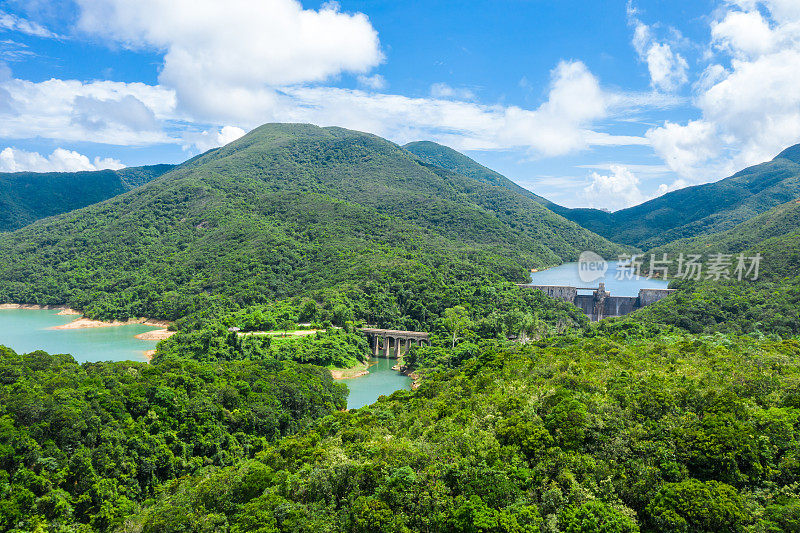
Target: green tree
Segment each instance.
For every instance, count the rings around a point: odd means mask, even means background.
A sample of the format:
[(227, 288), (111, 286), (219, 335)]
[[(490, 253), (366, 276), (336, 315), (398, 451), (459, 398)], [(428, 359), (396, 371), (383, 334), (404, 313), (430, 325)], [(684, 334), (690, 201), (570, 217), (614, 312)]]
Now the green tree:
[(284, 337), (288, 335), (288, 331), (293, 330), (297, 325), (291, 320), (286, 319), (281, 321), (278, 325), (278, 330), (283, 332)]
[(683, 482), (666, 484), (656, 495), (647, 510), (655, 527), (661, 530), (689, 533), (742, 533), (751, 520), (742, 497), (734, 487), (717, 481), (703, 482), (692, 478)]
[(444, 313), (443, 324), (445, 328), (449, 331), (452, 336), (452, 347), (454, 348), (462, 333), (471, 327), (472, 323), (468, 311), (461, 305), (445, 309)]
[(573, 507), (564, 511), (560, 518), (564, 533), (639, 533), (638, 524), (632, 518), (621, 513), (612, 507), (599, 500), (592, 500), (577, 507)]

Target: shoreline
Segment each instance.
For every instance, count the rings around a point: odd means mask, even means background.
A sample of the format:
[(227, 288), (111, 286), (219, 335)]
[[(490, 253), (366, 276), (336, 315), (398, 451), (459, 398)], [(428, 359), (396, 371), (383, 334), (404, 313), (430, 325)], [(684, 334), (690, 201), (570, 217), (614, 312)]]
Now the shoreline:
[[(170, 323), (166, 321), (154, 320), (146, 318), (130, 319), (126, 321), (106, 321), (91, 319), (82, 316), (68, 323), (50, 328), (56, 330), (85, 329), (90, 328), (113, 327), (132, 325), (144, 325), (163, 328), (158, 331), (166, 330)], [(161, 340), (153, 338), (145, 340)], [(136, 338), (143, 338), (137, 335)], [(154, 333), (152, 332), (144, 332), (147, 333)]]
[(143, 325), (160, 328), (156, 330), (135, 335), (135, 337), (144, 340), (161, 340), (168, 338), (176, 332), (167, 330), (173, 322), (143, 317), (124, 321), (106, 321), (90, 319), (84, 316), (82, 312), (64, 305), (48, 305), (17, 303), (1, 303), (0, 310), (58, 310), (58, 315), (79, 316), (69, 323), (53, 327), (48, 329), (63, 330), (123, 326), (128, 325)]
[(364, 376), (369, 374), (369, 368), (372, 364), (368, 363), (361, 363), (353, 367), (343, 369), (341, 368), (328, 368), (334, 380), (342, 380), (355, 378)]
[(175, 331), (170, 331), (167, 329), (158, 329), (150, 331), (141, 333), (134, 336), (136, 338), (142, 340), (158, 340), (156, 341), (164, 340), (169, 338), (177, 332)]
[(422, 376), (416, 371), (409, 372), (405, 371), (401, 371), (402, 374), (408, 376), (413, 380), (411, 386), (411, 390), (417, 390), (420, 386), (422, 382)]
[(82, 315), (81, 312), (69, 307), (61, 305), (50, 305), (28, 304), (8, 303), (0, 304), (0, 310), (57, 310), (59, 311), (58, 315)]

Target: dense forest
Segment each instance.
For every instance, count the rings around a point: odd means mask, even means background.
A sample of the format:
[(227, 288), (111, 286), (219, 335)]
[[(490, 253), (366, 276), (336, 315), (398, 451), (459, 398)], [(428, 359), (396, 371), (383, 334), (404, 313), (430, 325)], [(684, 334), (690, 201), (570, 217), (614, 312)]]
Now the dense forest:
[(102, 201), (145, 184), (172, 169), (173, 165), (162, 164), (142, 167), (130, 167), (119, 170), (102, 170), (98, 171), (38, 173), (30, 172), (0, 173), (0, 232), (15, 230), (42, 218), (64, 213)]
[(502, 186), (529, 198), (543, 205), (552, 211), (560, 214), (564, 208), (522, 187), (501, 174), (478, 163), (467, 156), (446, 146), (430, 141), (418, 141), (405, 144), (403, 148), (413, 154), (425, 163), (469, 177), (491, 185)]
[(400, 391), (365, 409), (332, 413), (343, 397), (319, 372), (289, 368), (273, 359), (207, 363), (169, 357), (150, 365), (126, 363), (87, 363), (78, 367), (69, 357), (2, 352), (3, 431), (0, 435), (0, 513), (5, 531), (69, 531), (79, 524), (89, 525), (87, 531), (337, 531), (634, 532), (638, 531), (759, 532), (799, 531), (800, 495), (797, 491), (800, 454), (800, 346), (796, 341), (720, 335), (700, 336), (677, 332), (652, 338), (598, 333), (587, 337), (561, 336), (526, 344), (491, 341), (425, 348), (417, 354), (420, 361), (436, 362), (442, 352), (471, 352), (466, 358), (430, 367), (419, 391)]
[(186, 358), (161, 358), (158, 364), (131, 363), (86, 363), (80, 366), (69, 356), (34, 352), (23, 356), (0, 346), (0, 528), (4, 531), (77, 531), (76, 526), (85, 525), (84, 531), (113, 531), (138, 509), (140, 503), (161, 493), (164, 483), (212, 466), (232, 466), (268, 448), (268, 443), (306, 427), (315, 419), (345, 407), (346, 386), (334, 383), (328, 370), (268, 358), (252, 361), (203, 363)]
[[(735, 256), (741, 254), (750, 257), (761, 254), (763, 266), (759, 270), (759, 276), (774, 279), (797, 274), (796, 265), (800, 264), (800, 200), (795, 199), (754, 217), (728, 230), (697, 237), (677, 240), (648, 252), (647, 256), (661, 257), (665, 254), (675, 259), (681, 254), (699, 254), (710, 258), (716, 254), (726, 254)], [(648, 267), (648, 261), (644, 261), (644, 266)]]
[(656, 340), (561, 339), (510, 349), (483, 347), (459, 368), (430, 375), (416, 393), (400, 392), (368, 408), (323, 418), (313, 429), (279, 441), (250, 460), (228, 468), (212, 468), (192, 478), (173, 482), (153, 505), (144, 509), (131, 521), (130, 530), (171, 531), (219, 528), (234, 531), (611, 531), (797, 531), (800, 521), (798, 491), (798, 358), (800, 347), (796, 342), (676, 335)]
[(524, 195), (424, 164), (398, 146), (374, 136), (346, 130), (305, 125), (265, 125), (227, 146), (199, 156), (140, 188), (95, 205), (32, 224), (16, 232), (0, 235), (0, 301), (70, 305), (98, 318), (152, 317), (174, 320), (213, 308), (234, 309), (333, 287), (344, 289), (357, 283), (364, 292), (412, 272), (449, 286), (479, 279), (526, 281), (526, 270), (574, 259), (587, 248), (610, 257), (625, 250), (553, 213)]

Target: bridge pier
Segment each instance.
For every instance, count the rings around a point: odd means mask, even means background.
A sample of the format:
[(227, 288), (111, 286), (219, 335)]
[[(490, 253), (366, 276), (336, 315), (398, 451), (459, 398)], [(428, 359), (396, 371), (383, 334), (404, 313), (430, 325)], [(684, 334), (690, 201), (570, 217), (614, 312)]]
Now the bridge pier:
[(390, 358), (390, 352), (394, 358), (399, 358), (408, 352), (414, 341), (419, 345), (430, 342), (428, 333), (422, 332), (395, 330), (390, 330), (374, 328), (362, 328), (362, 332), (368, 337), (372, 354), (376, 357), (381, 355), (385, 358)]

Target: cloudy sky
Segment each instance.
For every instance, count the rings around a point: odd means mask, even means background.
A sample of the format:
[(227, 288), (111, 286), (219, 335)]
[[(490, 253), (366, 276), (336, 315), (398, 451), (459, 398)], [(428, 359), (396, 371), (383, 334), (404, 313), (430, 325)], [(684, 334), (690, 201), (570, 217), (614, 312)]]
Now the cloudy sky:
[(456, 148), (534, 191), (564, 205), (620, 209), (682, 186), (717, 180), (748, 165), (770, 159), (787, 146), (800, 142), (800, 0), (633, 0), (405, 0), (311, 1), (277, 0), (0, 0), (0, 171), (80, 170), (179, 161), (226, 142), (265, 122), (306, 122), (365, 130), (401, 143), (428, 138)]

